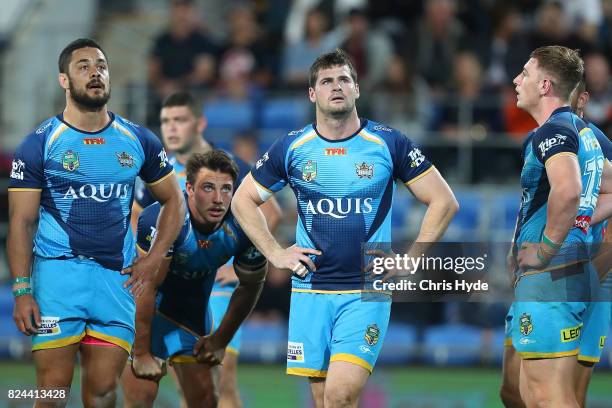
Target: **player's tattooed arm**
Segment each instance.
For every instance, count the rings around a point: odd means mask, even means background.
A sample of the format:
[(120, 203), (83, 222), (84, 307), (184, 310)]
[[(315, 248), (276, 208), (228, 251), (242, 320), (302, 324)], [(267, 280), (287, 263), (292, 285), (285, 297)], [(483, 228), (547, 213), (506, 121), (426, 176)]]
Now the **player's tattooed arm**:
[[(136, 314), (135, 321), (136, 331), (133, 349), (132, 368), (134, 373), (137, 377), (157, 381), (165, 374), (165, 367), (162, 361), (154, 357), (151, 353), (151, 326), (155, 311), (155, 301), (157, 293), (157, 289), (163, 282), (168, 272), (172, 258), (164, 258), (154, 280), (149, 282), (144, 282), (140, 295), (136, 299)], [(139, 255), (144, 256), (144, 252), (139, 250)]]
[(250, 173), (245, 178), (236, 192), (232, 201), (232, 212), (245, 233), (261, 253), (278, 269), (288, 269), (301, 276), (305, 276), (308, 272), (308, 268), (312, 271), (316, 270), (315, 264), (307, 254), (321, 255), (321, 252), (315, 249), (292, 246), (284, 249), (271, 234), (260, 206), (264, 202)]
[(157, 234), (146, 256), (140, 258), (130, 267), (123, 270), (122, 274), (131, 273), (130, 278), (126, 281), (125, 286), (127, 287), (136, 283), (143, 284), (145, 280), (151, 281), (157, 272), (164, 257), (177, 236), (182, 227), (185, 214), (184, 200), (177, 181), (175, 177), (165, 177), (160, 183), (148, 186), (161, 205), (161, 208), (156, 226)]
[(33, 236), (37, 225), (39, 210), (41, 191), (24, 191), (9, 191), (9, 228), (7, 240), (7, 256), (11, 276), (14, 280), (13, 290), (16, 295), (13, 316), (18, 329), (26, 335), (36, 334), (41, 322), (39, 308), (32, 295), (29, 281), (33, 248)]

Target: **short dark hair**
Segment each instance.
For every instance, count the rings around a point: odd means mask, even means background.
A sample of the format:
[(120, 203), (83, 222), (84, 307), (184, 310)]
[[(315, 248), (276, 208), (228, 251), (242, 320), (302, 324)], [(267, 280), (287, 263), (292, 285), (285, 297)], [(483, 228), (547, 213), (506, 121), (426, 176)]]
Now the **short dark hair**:
[(565, 100), (569, 100), (572, 93), (584, 75), (584, 63), (580, 55), (578, 50), (573, 50), (569, 48), (561, 46), (544, 46), (533, 51), (530, 56), (536, 60), (540, 68), (553, 77), (553, 82), (557, 95)]
[(318, 78), (319, 70), (326, 69), (336, 66), (348, 66), (352, 78), (355, 83), (357, 82), (357, 73), (350, 57), (346, 52), (339, 48), (335, 50), (322, 55), (317, 58), (311, 66), (309, 72), (309, 86), (314, 88)]
[(570, 103), (572, 111), (576, 112), (577, 114), (578, 102), (579, 98), (582, 93), (586, 91), (586, 82), (584, 77), (583, 77), (572, 92), (570, 98)]
[(238, 167), (232, 158), (225, 151), (213, 149), (203, 153), (193, 153), (188, 160), (186, 164), (186, 180), (191, 184), (195, 183), (197, 174), (202, 168), (206, 168), (215, 171), (230, 175), (234, 183), (236, 182), (238, 175)]
[(108, 59), (105, 52), (99, 44), (95, 40), (88, 38), (80, 38), (73, 41), (66, 46), (61, 52), (59, 56), (58, 63), (59, 72), (62, 73), (67, 74), (69, 69), (69, 65), (72, 57), (72, 53), (76, 50), (84, 48), (95, 48), (101, 51), (104, 55), (108, 64)]
[(201, 116), (202, 112), (201, 107), (196, 101), (192, 94), (186, 91), (179, 91), (169, 95), (163, 100), (162, 104), (162, 108), (171, 107), (180, 107), (185, 106), (189, 108), (192, 112), (195, 117)]

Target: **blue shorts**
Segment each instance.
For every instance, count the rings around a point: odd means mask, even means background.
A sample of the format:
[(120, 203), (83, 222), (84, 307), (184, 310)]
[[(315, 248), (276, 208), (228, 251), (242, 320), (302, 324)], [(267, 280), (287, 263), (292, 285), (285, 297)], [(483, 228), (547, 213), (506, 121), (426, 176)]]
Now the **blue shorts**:
[[(209, 307), (212, 313), (214, 324), (214, 331), (218, 328), (224, 316), (229, 304), (231, 296), (236, 287), (232, 285), (227, 285), (222, 287), (215, 282), (209, 301)], [(242, 326), (240, 326), (228, 345), (225, 351), (237, 355), (239, 355), (241, 343), (242, 331)]]
[[(156, 313), (152, 322), (151, 329), (151, 351), (153, 355), (164, 360), (169, 359), (173, 363), (195, 363), (196, 360), (193, 354), (193, 348), (199, 337), (182, 328), (177, 324), (158, 313)], [(205, 313), (205, 326), (207, 329), (205, 335), (212, 333), (213, 323), (212, 315), (209, 307)]]
[(115, 344), (130, 353), (135, 331), (135, 302), (128, 289), (123, 287), (124, 282), (128, 279), (128, 275), (122, 275), (117, 271), (106, 269), (93, 260), (80, 257), (60, 260), (36, 257), (33, 264), (32, 283), (34, 297), (40, 309), (42, 326), (32, 340), (32, 350), (56, 348), (78, 343), (87, 335)]
[(600, 361), (601, 356), (605, 343), (606, 338), (610, 328), (612, 303), (604, 301), (596, 301), (588, 304), (585, 316), (585, 321), (581, 335), (580, 348), (578, 356), (579, 361), (591, 362), (596, 363)]
[(513, 309), (514, 303), (512, 303), (509, 308), (509, 310), (507, 314), (505, 319), (504, 332), (504, 346), (512, 346), (512, 331), (513, 313)]
[(512, 344), (523, 359), (542, 358), (554, 358), (578, 355), (582, 346), (582, 341), (586, 338), (582, 335), (589, 316), (588, 310), (590, 305), (598, 302), (588, 302), (589, 298), (598, 290), (598, 281), (596, 272), (589, 262), (575, 267), (571, 274), (561, 275), (562, 272), (544, 272), (532, 275), (524, 276), (518, 281), (515, 291), (516, 299), (511, 308), (510, 324), (512, 336)]
[(383, 344), (390, 316), (391, 301), (389, 296), (377, 294), (377, 300), (363, 301), (361, 293), (339, 293), (329, 292), (323, 293), (297, 289), (292, 290), (289, 324), (287, 359), (287, 374), (314, 377), (326, 377), (330, 361), (345, 361), (361, 366), (371, 373)]

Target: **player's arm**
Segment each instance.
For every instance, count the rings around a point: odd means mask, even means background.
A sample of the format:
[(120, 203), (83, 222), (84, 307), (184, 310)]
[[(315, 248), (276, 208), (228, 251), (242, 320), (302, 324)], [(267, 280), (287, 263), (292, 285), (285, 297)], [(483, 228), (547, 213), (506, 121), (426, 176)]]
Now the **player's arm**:
[(7, 255), (10, 272), (13, 279), (13, 293), (15, 297), (15, 305), (13, 315), (16, 325), (21, 332), (27, 335), (35, 334), (40, 323), (40, 315), (38, 306), (33, 298), (29, 279), (32, 261), (33, 245), (33, 237), (38, 221), (41, 190), (16, 190), (9, 189), (8, 195), (9, 201), (9, 227), (7, 239)]
[(272, 235), (267, 225), (265, 217), (260, 207), (268, 197), (261, 197), (252, 175), (248, 174), (237, 190), (232, 201), (232, 212), (243, 230), (256, 247), (277, 269), (288, 269), (304, 277), (308, 272), (304, 265), (308, 266), (313, 271), (317, 269), (307, 254), (320, 255), (320, 251), (308, 248), (301, 248), (294, 246), (284, 249)]
[(459, 205), (452, 191), (437, 169), (433, 169), (417, 180), (407, 185), (414, 196), (422, 203), (428, 206), (422, 222), (416, 242), (421, 243), (433, 243), (438, 241), (442, 236), (456, 212), (458, 211)]
[(603, 172), (601, 180), (599, 196), (597, 202), (597, 204), (592, 219), (592, 224), (597, 224), (612, 217), (612, 163), (605, 159)]
[(210, 336), (202, 337), (193, 348), (199, 362), (213, 365), (219, 363), (222, 352), (227, 346), (240, 326), (252, 311), (262, 290), (267, 271), (267, 260), (252, 246), (239, 257), (235, 257), (234, 268), (239, 280), (239, 285), (233, 293), (226, 312), (217, 330)]
[(138, 291), (144, 280), (152, 280), (157, 272), (165, 255), (176, 238), (183, 224), (185, 213), (184, 199), (180, 190), (178, 182), (174, 176), (164, 177), (160, 182), (148, 185), (153, 194), (158, 200), (161, 206), (156, 227), (157, 233), (147, 254), (139, 259), (130, 267), (124, 269), (122, 273), (131, 273), (131, 277), (126, 281), (125, 286), (135, 285), (135, 290)]

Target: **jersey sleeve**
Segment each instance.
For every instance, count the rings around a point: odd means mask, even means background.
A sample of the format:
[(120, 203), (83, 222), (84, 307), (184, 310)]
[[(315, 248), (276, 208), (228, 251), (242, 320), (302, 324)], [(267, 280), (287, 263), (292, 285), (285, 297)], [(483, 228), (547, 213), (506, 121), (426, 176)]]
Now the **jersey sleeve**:
[(141, 208), (145, 208), (152, 204), (156, 202), (155, 198), (152, 195), (146, 186), (146, 184), (138, 177), (135, 183), (135, 189), (134, 200)]
[(420, 148), (405, 135), (397, 132), (394, 140), (394, 144), (391, 153), (393, 158), (394, 168), (394, 179), (400, 179), (404, 184), (409, 184), (417, 180), (433, 169), (432, 163), (425, 157)]
[(612, 161), (612, 141), (598, 128), (592, 124), (589, 124), (589, 128), (593, 131), (601, 147), (604, 156), (608, 161)]
[(35, 132), (27, 136), (16, 150), (13, 159), (9, 182), (9, 190), (41, 190), (44, 184), (44, 136)]
[(544, 164), (553, 157), (562, 154), (568, 154), (577, 155), (579, 144), (576, 132), (564, 127), (556, 126), (549, 124), (545, 124), (536, 131), (532, 139), (532, 149), (539, 161)]
[(144, 252), (148, 252), (151, 246), (151, 244), (157, 232), (156, 226), (158, 217), (160, 210), (160, 205), (153, 205), (144, 209), (139, 216), (137, 226), (137, 235), (136, 239), (138, 248)]
[(147, 184), (154, 184), (167, 176), (173, 171), (173, 167), (169, 162), (166, 152), (158, 138), (146, 128), (139, 128), (138, 135), (143, 147), (145, 159), (142, 167), (140, 170), (139, 175)]
[(287, 151), (286, 138), (280, 138), (269, 149), (256, 163), (251, 172), (253, 178), (257, 184), (258, 191), (265, 196), (265, 193), (272, 194), (282, 189), (288, 183), (288, 176), (286, 168), (286, 155)]

